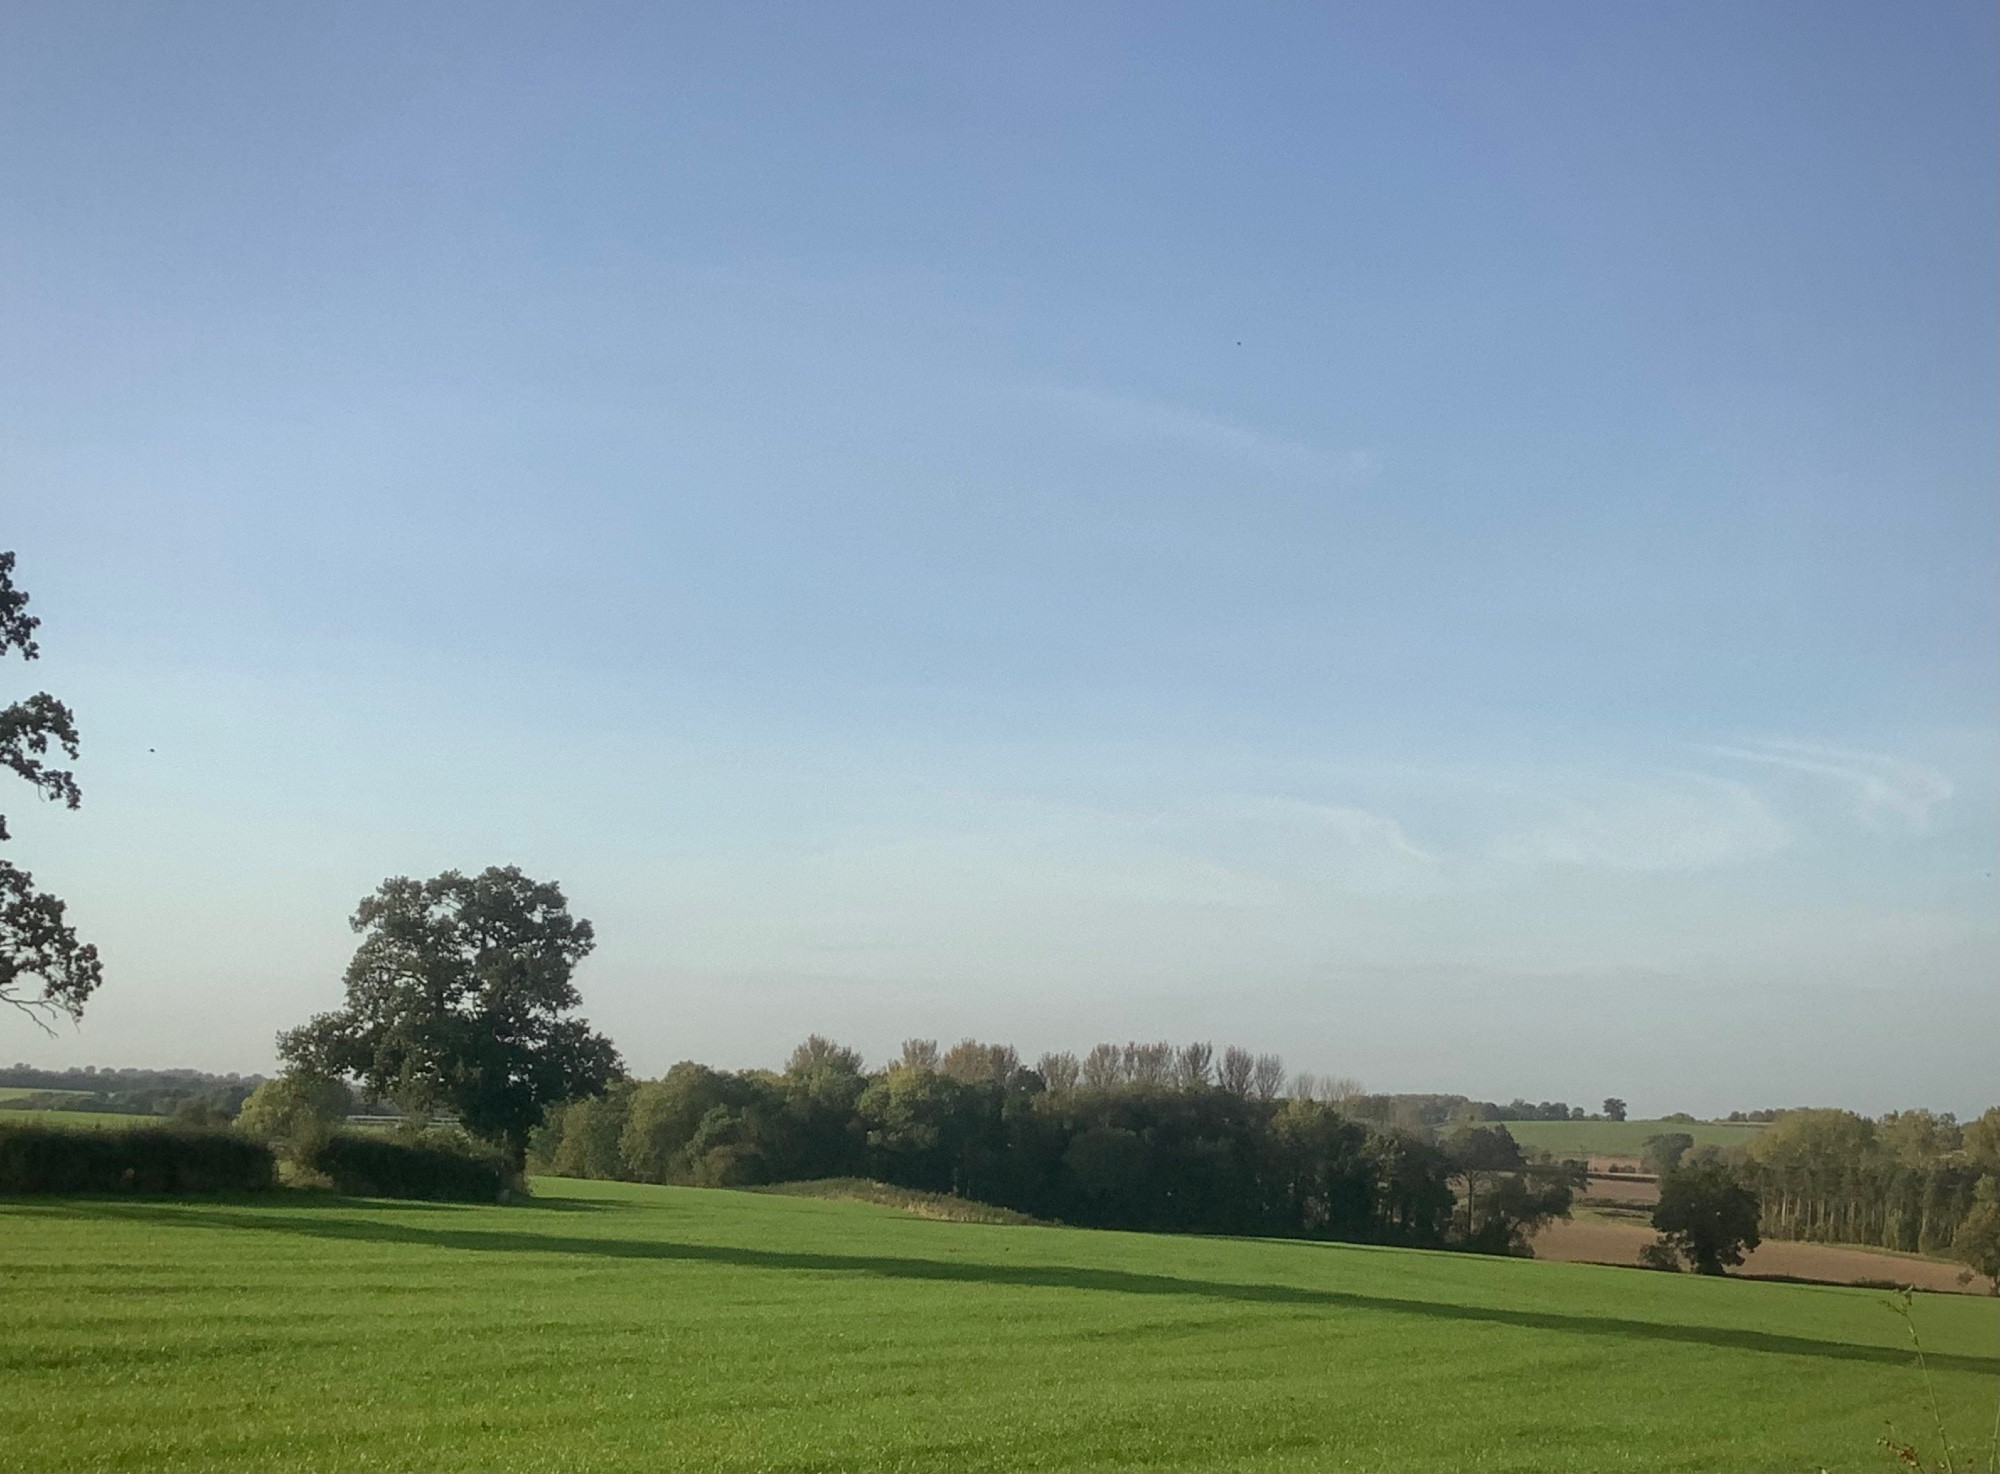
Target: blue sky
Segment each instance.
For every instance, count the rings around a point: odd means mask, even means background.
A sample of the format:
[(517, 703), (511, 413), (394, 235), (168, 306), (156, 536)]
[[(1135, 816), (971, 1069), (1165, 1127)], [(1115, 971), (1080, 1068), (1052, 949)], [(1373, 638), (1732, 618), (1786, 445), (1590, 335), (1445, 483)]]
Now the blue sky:
[(0, 1057), (268, 1069), (272, 1032), (336, 1001), (353, 902), (385, 875), (512, 862), (560, 879), (603, 943), (580, 977), (592, 1014), (645, 1073), (684, 1057), (767, 1064), (812, 1028), (885, 1056), (906, 1035), (1009, 1038), (1028, 1052), (1138, 1036), (1237, 1040), (1373, 1086), (1707, 1110), (1796, 1102), (1977, 1108), (1994, 1096), (1996, 909), (1996, 18), (1990, 6), (1078, 7), (42, 5), (0, 11), (0, 523), (44, 620), (44, 661), (7, 679), (69, 698), (86, 734), (81, 814), (9, 803), (13, 847), (105, 950), (110, 979), (76, 1032), (0, 1020)]

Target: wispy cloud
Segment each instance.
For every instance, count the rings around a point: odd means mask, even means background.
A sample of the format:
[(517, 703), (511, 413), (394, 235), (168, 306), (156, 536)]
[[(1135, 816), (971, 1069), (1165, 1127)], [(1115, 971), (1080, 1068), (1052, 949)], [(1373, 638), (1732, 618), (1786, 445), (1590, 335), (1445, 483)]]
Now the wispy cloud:
[(1491, 848), (1492, 857), (1506, 862), (1560, 865), (1629, 872), (1679, 872), (1705, 870), (1743, 863), (1775, 852), (1791, 842), (1791, 831), (1754, 791), (1744, 784), (1693, 774), (1676, 774), (1656, 780), (1593, 784), (1588, 796), (1561, 798), (1552, 817), (1496, 839)]
[(1919, 830), (1927, 824), (1933, 808), (1951, 798), (1954, 788), (1949, 778), (1934, 769), (1887, 755), (1797, 742), (1773, 740), (1734, 746), (1717, 746), (1707, 749), (1720, 756), (1779, 768), (1826, 780), (1847, 792), (1857, 817), (1874, 827), (1897, 821)]
[(1079, 386), (1045, 385), (1031, 391), (1034, 397), (1056, 406), (1105, 432), (1126, 439), (1171, 442), (1211, 456), (1255, 464), (1268, 470), (1326, 472), (1358, 480), (1373, 472), (1373, 460), (1364, 450), (1332, 455), (1310, 445), (1192, 407)]
[(1209, 811), (1221, 817), (1247, 819), (1282, 825), (1288, 828), (1330, 838), (1354, 848), (1379, 850), (1434, 864), (1439, 857), (1413, 842), (1398, 819), (1361, 807), (1285, 797), (1266, 797), (1217, 804)]

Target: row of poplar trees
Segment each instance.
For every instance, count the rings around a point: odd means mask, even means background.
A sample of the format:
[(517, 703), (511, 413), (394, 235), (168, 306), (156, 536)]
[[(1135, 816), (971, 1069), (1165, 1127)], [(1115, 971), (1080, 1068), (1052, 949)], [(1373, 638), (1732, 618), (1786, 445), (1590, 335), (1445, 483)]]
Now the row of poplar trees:
[(1781, 1112), (1735, 1163), (1739, 1176), (1759, 1194), (1763, 1236), (1865, 1244), (1909, 1252), (1952, 1254), (1978, 1265), (1994, 1255), (1990, 1248), (1981, 1257), (1978, 1246), (1995, 1240), (2000, 1223), (2000, 1108), (1962, 1124), (1951, 1115), (1919, 1110), (1892, 1113), (1876, 1120), (1841, 1110), (1809, 1109)]

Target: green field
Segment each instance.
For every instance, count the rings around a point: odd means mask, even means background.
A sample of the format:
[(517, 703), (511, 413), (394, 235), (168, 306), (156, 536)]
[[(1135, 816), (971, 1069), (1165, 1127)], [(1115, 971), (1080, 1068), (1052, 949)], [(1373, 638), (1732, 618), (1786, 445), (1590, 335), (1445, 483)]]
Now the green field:
[(128, 1128), (147, 1125), (163, 1126), (169, 1124), (166, 1118), (160, 1116), (101, 1112), (29, 1110), (15, 1109), (0, 1105), (0, 1124), (37, 1125), (73, 1128), (98, 1127)]
[[(738, 1192), (543, 1180), (538, 1203), (510, 1208), (373, 1203), (301, 1195), (232, 1202), (12, 1200), (0, 1206), (0, 1298), (5, 1301), (0, 1460), (8, 1469), (1045, 1468), (1885, 1469), (1884, 1422), (1929, 1437), (1925, 1395), (1898, 1321), (1871, 1292), (1384, 1249), (939, 1222), (871, 1204)], [(1994, 1418), (1996, 1318), (1989, 1300), (1923, 1295), (1915, 1310), (1961, 1468), (1984, 1466)]]
[(1616, 1156), (1641, 1157), (1646, 1139), (1655, 1135), (1678, 1132), (1692, 1136), (1697, 1145), (1746, 1146), (1765, 1128), (1753, 1124), (1627, 1120), (1623, 1122), (1608, 1121), (1517, 1121), (1500, 1123), (1524, 1146), (1548, 1151), (1558, 1156)]

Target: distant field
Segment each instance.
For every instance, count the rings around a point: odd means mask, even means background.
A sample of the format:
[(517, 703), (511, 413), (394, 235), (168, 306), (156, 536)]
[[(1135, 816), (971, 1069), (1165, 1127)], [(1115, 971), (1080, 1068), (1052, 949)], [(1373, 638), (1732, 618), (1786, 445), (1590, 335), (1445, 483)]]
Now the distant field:
[(78, 1090), (47, 1090), (25, 1087), (0, 1087), (0, 1106), (4, 1106), (6, 1102), (25, 1098), (36, 1095), (54, 1095), (77, 1096), (91, 1093)]
[(1764, 1129), (1761, 1125), (1638, 1121), (1523, 1121), (1502, 1123), (1520, 1144), (1560, 1155), (1640, 1157), (1647, 1137), (1681, 1131), (1693, 1137), (1697, 1145), (1739, 1146), (1748, 1144)]
[[(1739, 1272), (1745, 1276), (1785, 1277), (1841, 1283), (1902, 1284), (1948, 1293), (1991, 1294), (1993, 1284), (1982, 1275), (1960, 1280), (1965, 1267), (1954, 1261), (1903, 1254), (1871, 1246), (1766, 1239), (1750, 1253)], [(1657, 1238), (1645, 1209), (1579, 1208), (1570, 1219), (1550, 1222), (1533, 1237), (1536, 1256), (1545, 1259), (1606, 1264), (1638, 1265), (1640, 1247)]]
[[(1885, 1469), (1884, 1424), (1929, 1438), (1926, 1396), (1896, 1321), (1875, 1292), (1675, 1276), (1604, 1267), (1292, 1242), (1157, 1236), (924, 1220), (873, 1204), (777, 1195), (543, 1180), (538, 1204), (506, 1208), (369, 1203), (297, 1196), (223, 1203), (11, 1201), (0, 1205), (0, 1463), (19, 1469), (680, 1469)], [(1991, 1301), (1919, 1295), (1915, 1311), (1960, 1467), (1982, 1467), (1994, 1417), (1996, 1322)]]
[(12, 1109), (0, 1104), (0, 1124), (36, 1124), (78, 1128), (91, 1127), (117, 1127), (126, 1128), (142, 1125), (167, 1125), (167, 1119), (159, 1116), (118, 1113), (71, 1111), (44, 1111)]

